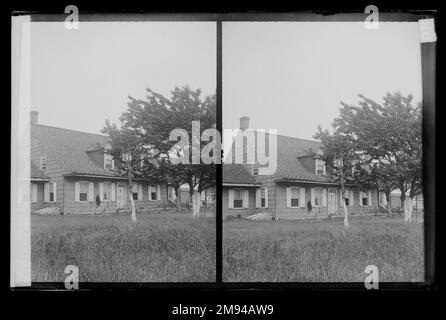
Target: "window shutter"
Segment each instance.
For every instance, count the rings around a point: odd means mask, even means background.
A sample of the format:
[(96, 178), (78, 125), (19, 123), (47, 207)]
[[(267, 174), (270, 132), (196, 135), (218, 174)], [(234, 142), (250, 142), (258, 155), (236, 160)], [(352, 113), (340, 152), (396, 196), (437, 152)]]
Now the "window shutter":
[(243, 197), (243, 207), (245, 208), (249, 208), (249, 190), (245, 189), (247, 190), (244, 190)]
[(32, 202), (37, 202), (37, 184), (32, 184), (32, 191), (31, 189), (32, 195)]
[(362, 208), (363, 204), (362, 200), (363, 194), (363, 192), (361, 191), (359, 191), (359, 204)]
[(104, 200), (103, 198), (104, 184), (105, 183), (101, 182), (99, 184), (99, 192), (100, 200), (102, 201)]
[(260, 208), (261, 206), (261, 188), (257, 188), (256, 191), (256, 208)]
[(291, 208), (291, 187), (287, 187), (286, 190), (286, 196), (287, 208)]
[(233, 189), (229, 189), (228, 192), (228, 208), (234, 208), (234, 191)]
[(152, 200), (151, 195), (151, 194), (153, 187), (150, 185), (148, 185), (148, 200)]
[(142, 200), (142, 184), (138, 184), (138, 200)]
[(315, 195), (314, 188), (311, 188), (311, 202), (312, 206), (315, 206)]
[(265, 208), (268, 208), (268, 188), (264, 188), (265, 190)]
[(110, 195), (111, 201), (116, 201), (116, 185), (115, 183), (111, 183), (111, 197)]
[(57, 202), (57, 183), (55, 182), (53, 182), (53, 194), (54, 194), (53, 198), (53, 202)]
[(157, 195), (157, 200), (161, 200), (161, 189), (159, 183), (157, 186), (157, 192), (156, 197)]
[(349, 201), (350, 206), (354, 206), (354, 190), (350, 190), (350, 194)]
[(370, 189), (368, 191), (368, 205), (371, 206), (372, 206), (372, 193)]
[(79, 196), (79, 183), (77, 180), (75, 183), (75, 201), (78, 202), (80, 201)]
[(323, 207), (327, 207), (327, 190), (328, 189), (324, 188), (322, 190), (322, 197), (323, 199), (322, 198)]
[(300, 203), (300, 207), (305, 208), (306, 205), (305, 200), (305, 189), (304, 187), (300, 187), (299, 189), (300, 193), (300, 197), (299, 201)]
[(94, 184), (93, 182), (89, 182), (88, 200), (88, 201), (93, 202), (94, 200)]
[(47, 182), (45, 183), (44, 184), (44, 202), (49, 202), (49, 183)]

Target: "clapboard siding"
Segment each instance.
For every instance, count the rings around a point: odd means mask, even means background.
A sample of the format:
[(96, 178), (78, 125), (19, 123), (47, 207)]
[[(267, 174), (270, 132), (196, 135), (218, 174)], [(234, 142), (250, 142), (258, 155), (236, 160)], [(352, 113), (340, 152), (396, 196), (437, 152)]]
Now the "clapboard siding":
[[(238, 187), (240, 188), (235, 187), (231, 188), (232, 187), (224, 187), (222, 197), (223, 216), (225, 217), (239, 214), (244, 216), (249, 215), (256, 213), (260, 209), (256, 209), (255, 196), (256, 198), (255, 191), (256, 188), (250, 187), (251, 188)], [(248, 208), (229, 208), (228, 204), (229, 202), (229, 189), (248, 189), (249, 191), (248, 204)], [(264, 211), (262, 208), (262, 212)]]
[[(65, 179), (64, 187), (65, 191), (65, 203), (64, 212), (72, 214), (93, 214), (117, 212), (117, 203), (115, 197), (115, 201), (101, 201), (99, 206), (97, 205), (95, 200), (97, 195), (99, 195), (99, 183), (109, 181), (117, 184), (118, 180), (94, 178), (80, 178), (70, 177)], [(160, 184), (160, 192), (161, 200), (148, 200), (148, 183), (140, 183), (143, 185), (142, 190), (142, 200), (135, 200), (136, 211), (140, 211), (164, 208), (167, 198), (165, 184)], [(75, 202), (75, 181), (86, 181), (94, 183), (94, 196), (92, 202)], [(130, 202), (128, 199), (128, 194), (126, 194), (126, 210), (130, 210)]]

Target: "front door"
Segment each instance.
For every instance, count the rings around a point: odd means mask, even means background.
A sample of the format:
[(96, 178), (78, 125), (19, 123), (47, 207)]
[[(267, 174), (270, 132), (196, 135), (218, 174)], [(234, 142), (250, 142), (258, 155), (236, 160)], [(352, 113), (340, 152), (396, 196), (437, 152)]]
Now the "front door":
[(329, 215), (337, 213), (336, 212), (336, 199), (337, 199), (336, 195), (336, 191), (329, 190), (328, 195), (328, 213)]
[(123, 209), (125, 208), (126, 190), (126, 189), (127, 188), (118, 186), (117, 191), (117, 209)]

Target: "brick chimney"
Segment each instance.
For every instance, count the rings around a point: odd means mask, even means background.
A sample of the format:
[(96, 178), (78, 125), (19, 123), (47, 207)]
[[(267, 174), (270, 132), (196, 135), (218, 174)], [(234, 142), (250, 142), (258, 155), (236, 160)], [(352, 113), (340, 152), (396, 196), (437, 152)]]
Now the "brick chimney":
[(240, 129), (243, 131), (249, 128), (249, 120), (250, 118), (246, 116), (244, 116), (240, 118)]
[(32, 111), (30, 112), (31, 118), (31, 124), (37, 124), (38, 120), (38, 112), (36, 111)]

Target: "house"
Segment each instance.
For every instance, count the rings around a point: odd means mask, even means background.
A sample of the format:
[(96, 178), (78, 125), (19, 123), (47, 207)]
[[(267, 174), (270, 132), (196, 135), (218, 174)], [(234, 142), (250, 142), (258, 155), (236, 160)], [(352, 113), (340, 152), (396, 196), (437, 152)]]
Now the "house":
[(50, 179), (43, 171), (39, 170), (37, 166), (31, 161), (30, 172), (30, 179), (31, 183), (30, 188), (30, 192), (31, 212), (34, 212), (43, 208), (47, 206), (46, 201), (44, 194), (45, 186), (49, 183)]
[[(223, 214), (224, 216), (231, 215), (236, 215), (240, 214), (245, 215), (253, 214), (257, 211), (256, 202), (256, 195), (261, 185), (246, 169), (244, 165), (240, 164), (223, 164), (223, 179), (222, 194)], [(268, 196), (263, 196), (264, 201), (268, 201)]]
[[(108, 153), (110, 149), (110, 141), (107, 136), (42, 125), (38, 123), (38, 115), (37, 111), (31, 111), (31, 208), (32, 212), (41, 208), (52, 206), (60, 208), (64, 214), (83, 214), (106, 213), (129, 210), (130, 206), (129, 195), (127, 191), (127, 179), (116, 170), (113, 157)], [(147, 210), (165, 207), (167, 203), (167, 190), (165, 182), (144, 180), (134, 185), (132, 191), (132, 196), (135, 201), (137, 210)]]
[[(266, 212), (271, 213), (274, 219), (298, 219), (307, 217), (307, 205), (310, 200), (312, 207), (310, 217), (327, 217), (343, 214), (343, 206), (346, 205), (350, 214), (369, 214), (378, 212), (378, 194), (376, 189), (364, 188), (358, 186), (347, 189), (348, 197), (343, 203), (339, 184), (333, 182), (324, 162), (319, 159), (314, 155), (321, 151), (321, 142), (277, 135), (277, 168), (274, 174), (268, 175), (259, 175), (259, 165), (247, 164), (224, 164), (223, 169), (223, 216), (231, 215), (237, 212), (244, 214), (252, 214), (260, 212)], [(240, 122), (240, 128), (242, 133), (249, 128), (249, 117), (241, 117)], [(247, 158), (246, 151), (251, 148), (244, 143), (243, 153), (244, 162)]]
[[(392, 209), (396, 210), (400, 209), (404, 209), (402, 208), (401, 199), (401, 191), (397, 190), (393, 190), (390, 195), (390, 201)], [(414, 197), (413, 202), (412, 201), (413, 208), (417, 213), (422, 212), (424, 212), (424, 200), (422, 192)], [(385, 193), (381, 192), (379, 194), (379, 204), (383, 207), (387, 205), (387, 201), (386, 198)], [(409, 197), (409, 192), (407, 192), (405, 197)]]

